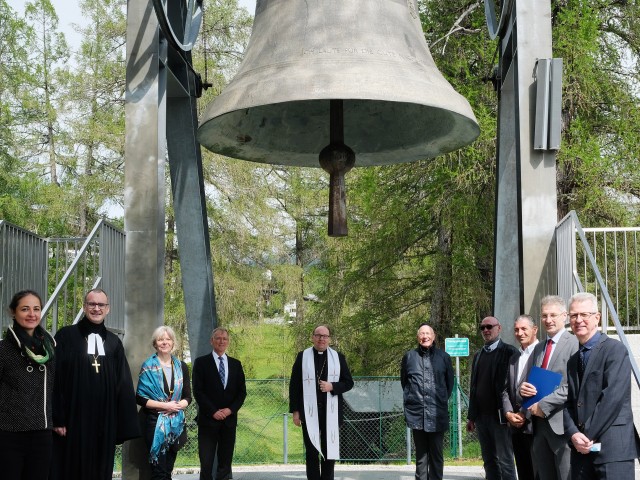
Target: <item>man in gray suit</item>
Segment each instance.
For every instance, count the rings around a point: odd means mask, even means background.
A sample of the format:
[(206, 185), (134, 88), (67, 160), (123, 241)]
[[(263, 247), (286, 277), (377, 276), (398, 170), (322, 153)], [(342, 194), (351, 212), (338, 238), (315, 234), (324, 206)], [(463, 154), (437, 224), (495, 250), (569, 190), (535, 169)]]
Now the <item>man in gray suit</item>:
[(634, 478), (634, 459), (640, 457), (640, 441), (634, 426), (631, 405), (631, 367), (627, 349), (618, 341), (597, 330), (600, 319), (596, 297), (588, 293), (578, 293), (572, 297), (569, 303), (570, 325), (580, 344), (580, 350), (570, 358), (567, 368), (568, 380), (568, 399), (564, 415), (565, 435), (572, 443), (571, 460), (572, 480), (603, 479), (621, 480)]
[[(560, 296), (546, 296), (541, 301), (541, 320), (546, 332), (546, 340), (537, 345), (533, 353), (533, 365), (562, 374), (561, 385), (553, 392), (532, 405), (529, 410), (533, 416), (533, 456), (540, 480), (568, 480), (570, 476), (570, 449), (564, 434), (563, 411), (567, 396), (567, 361), (578, 349), (578, 340), (564, 328), (567, 317), (566, 304)], [(534, 385), (524, 381), (519, 392), (524, 397), (534, 396), (537, 392)]]
[(533, 435), (531, 421), (529, 412), (522, 408), (523, 399), (520, 394), (520, 385), (527, 378), (533, 359), (532, 353), (539, 342), (537, 338), (538, 327), (530, 315), (519, 315), (514, 324), (514, 335), (520, 346), (520, 350), (510, 358), (505, 388), (502, 394), (502, 404), (505, 417), (509, 424), (511, 431), (513, 450), (515, 458), (518, 477), (519, 480), (535, 480), (535, 470), (532, 458)]

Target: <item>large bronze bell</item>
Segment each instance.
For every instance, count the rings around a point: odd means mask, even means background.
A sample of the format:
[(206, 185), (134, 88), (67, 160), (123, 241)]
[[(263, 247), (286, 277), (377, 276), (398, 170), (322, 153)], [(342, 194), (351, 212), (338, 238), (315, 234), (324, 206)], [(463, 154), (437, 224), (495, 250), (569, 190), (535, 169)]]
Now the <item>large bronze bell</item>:
[(382, 165), (425, 159), (449, 152), (471, 143), (479, 135), (479, 128), (468, 101), (456, 92), (436, 68), (425, 40), (415, 0), (257, 0), (253, 31), (242, 63), (236, 76), (217, 98), (206, 108), (198, 130), (198, 138), (201, 144), (212, 151), (230, 157), (265, 163), (313, 167), (322, 166), (331, 176), (329, 235), (342, 236), (347, 234), (344, 175), (354, 164), (356, 156), (358, 166)]

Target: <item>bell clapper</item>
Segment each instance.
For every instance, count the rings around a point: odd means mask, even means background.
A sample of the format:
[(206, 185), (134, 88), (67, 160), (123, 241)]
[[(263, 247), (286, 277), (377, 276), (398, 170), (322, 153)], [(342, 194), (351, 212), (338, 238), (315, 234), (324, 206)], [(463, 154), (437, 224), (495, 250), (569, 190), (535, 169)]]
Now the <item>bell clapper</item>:
[(330, 144), (323, 148), (319, 156), (320, 165), (330, 176), (329, 210), (328, 223), (328, 235), (335, 237), (346, 236), (348, 232), (346, 208), (346, 198), (345, 175), (355, 164), (355, 154), (351, 148), (344, 144), (344, 133), (343, 100), (330, 100)]

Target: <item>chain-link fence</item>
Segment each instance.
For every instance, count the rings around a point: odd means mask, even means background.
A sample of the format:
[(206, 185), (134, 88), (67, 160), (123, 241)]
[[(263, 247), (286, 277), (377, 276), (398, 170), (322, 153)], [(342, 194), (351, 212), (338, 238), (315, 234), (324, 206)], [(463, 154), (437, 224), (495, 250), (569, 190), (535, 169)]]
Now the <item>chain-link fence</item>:
[[(402, 407), (402, 391), (398, 377), (356, 377), (354, 388), (345, 395), (345, 422), (341, 430), (341, 460), (347, 462), (413, 463), (414, 459), (414, 449), (410, 433), (405, 425)], [(247, 380), (247, 398), (239, 414), (234, 464), (261, 464), (304, 463), (304, 449), (301, 429), (294, 426), (288, 410), (289, 379), (267, 379), (263, 380)], [(445, 458), (455, 457), (476, 458), (480, 456), (476, 435), (465, 432), (466, 414), (465, 392), (461, 392), (461, 417), (463, 425), (458, 431), (457, 394), (452, 395), (450, 403), (451, 429), (445, 435)], [(197, 448), (197, 426), (195, 422), (196, 408), (194, 404), (187, 411), (188, 442), (179, 453), (175, 467), (199, 467)], [(462, 453), (457, 447), (459, 430), (461, 434)]]

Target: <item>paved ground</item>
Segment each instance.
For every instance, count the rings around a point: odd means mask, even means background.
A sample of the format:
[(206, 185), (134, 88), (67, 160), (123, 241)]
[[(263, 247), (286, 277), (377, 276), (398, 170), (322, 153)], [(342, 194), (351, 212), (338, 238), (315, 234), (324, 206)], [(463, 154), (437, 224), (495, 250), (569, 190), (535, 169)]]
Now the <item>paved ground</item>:
[[(336, 471), (335, 480), (414, 480), (415, 466), (411, 465), (401, 466), (375, 465), (336, 465)], [(233, 466), (233, 480), (301, 480), (306, 478), (303, 465), (266, 465), (249, 467)], [(468, 480), (485, 479), (483, 467), (445, 467), (444, 480)], [(199, 476), (195, 473), (181, 473), (172, 475), (174, 480), (197, 480)]]
[[(411, 465), (396, 466), (382, 465), (336, 465), (336, 471), (335, 480), (414, 480), (415, 466)], [(233, 466), (233, 480), (304, 480), (306, 477), (303, 465), (283, 465), (242, 466)], [(484, 479), (484, 469), (480, 466), (461, 467), (457, 466), (445, 466), (444, 480), (471, 480)], [(181, 469), (173, 475), (173, 480), (199, 480), (198, 469)], [(636, 462), (635, 480), (640, 480), (640, 464)]]

